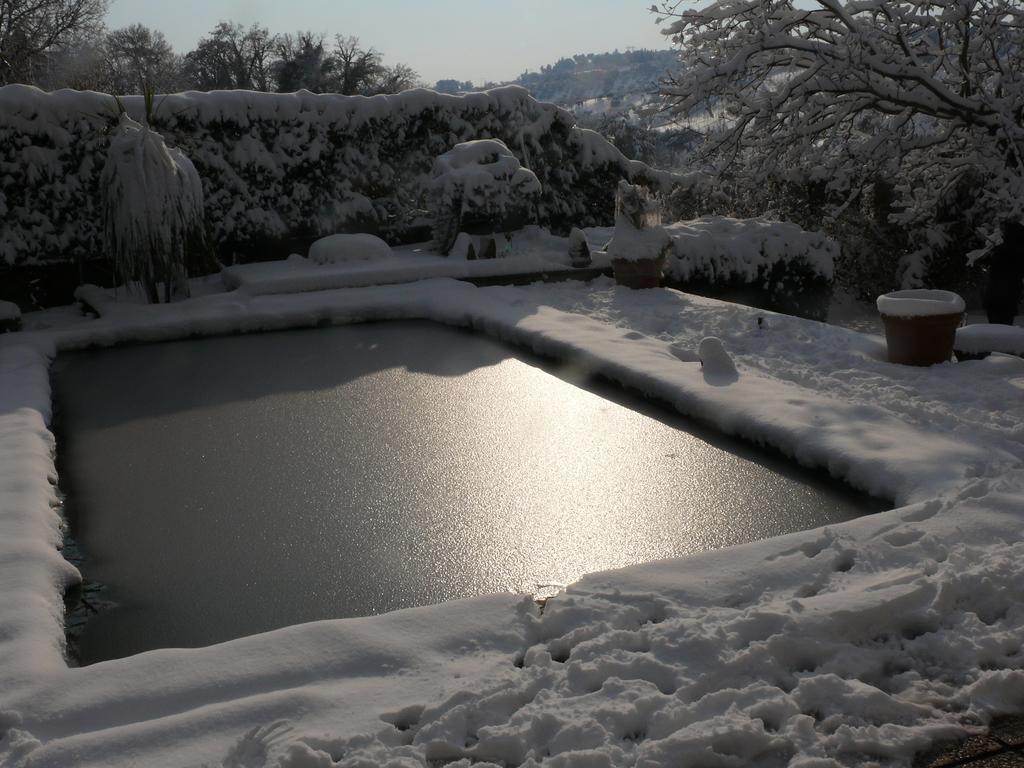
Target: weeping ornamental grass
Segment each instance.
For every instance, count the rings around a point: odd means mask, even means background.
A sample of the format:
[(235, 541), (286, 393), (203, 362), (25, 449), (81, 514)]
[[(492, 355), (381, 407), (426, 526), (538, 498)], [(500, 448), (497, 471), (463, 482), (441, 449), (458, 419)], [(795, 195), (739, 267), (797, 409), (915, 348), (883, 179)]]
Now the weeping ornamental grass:
[[(111, 140), (101, 179), (104, 192), (104, 239), (120, 280), (140, 282), (150, 302), (160, 301), (158, 286), (164, 284), (164, 301), (170, 301), (173, 294), (188, 294), (187, 261), (189, 253), (202, 247), (205, 241), (203, 195), (200, 179), (191, 161), (179, 150), (167, 147), (161, 135), (133, 120), (122, 110)], [(152, 101), (147, 98), (147, 114)]]

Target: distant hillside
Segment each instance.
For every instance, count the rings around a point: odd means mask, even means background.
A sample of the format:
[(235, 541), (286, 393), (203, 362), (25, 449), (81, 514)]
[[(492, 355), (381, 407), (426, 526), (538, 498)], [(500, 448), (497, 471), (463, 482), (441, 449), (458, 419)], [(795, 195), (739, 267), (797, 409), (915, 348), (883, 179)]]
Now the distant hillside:
[(672, 69), (678, 65), (678, 54), (673, 49), (659, 50), (635, 50), (595, 54), (579, 54), (542, 67), (539, 72), (527, 72), (512, 82), (527, 87), (536, 98), (572, 108), (577, 111), (607, 112), (616, 110), (628, 102), (636, 103), (657, 90), (659, 81)]
[[(674, 124), (666, 113), (659, 109), (660, 101), (657, 95), (660, 81), (679, 66), (678, 52), (672, 49), (656, 50), (643, 49), (603, 53), (579, 54), (521, 75), (509, 83), (524, 87), (537, 99), (570, 109), (575, 114), (578, 127), (594, 129), (611, 141), (628, 157), (665, 169), (681, 168), (699, 139), (693, 131)], [(470, 91), (478, 87), (469, 81), (443, 80), (434, 85), (437, 91), (452, 93)]]

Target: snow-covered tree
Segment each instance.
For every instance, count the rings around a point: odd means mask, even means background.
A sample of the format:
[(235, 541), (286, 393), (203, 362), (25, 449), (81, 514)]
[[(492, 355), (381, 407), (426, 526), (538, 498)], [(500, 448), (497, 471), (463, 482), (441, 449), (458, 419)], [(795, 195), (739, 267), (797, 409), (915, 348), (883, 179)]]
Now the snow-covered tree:
[[(194, 166), (180, 150), (167, 147), (162, 136), (145, 124), (141, 124), (122, 113), (112, 135), (101, 182), (104, 193), (104, 242), (122, 280), (141, 282), (151, 303), (159, 300), (158, 285), (164, 283), (164, 301), (169, 301), (175, 291), (187, 293), (187, 263), (190, 253), (202, 248), (204, 239), (204, 217), (202, 184)], [(152, 91), (147, 94), (147, 103), (152, 103)]]
[(436, 159), (432, 168), (430, 187), (434, 217), (434, 246), (441, 254), (449, 252), (461, 228), (480, 234), (516, 229), (530, 218), (542, 189), (539, 180), (532, 170), (524, 168), (504, 143), (497, 139), (482, 139), (460, 143)]
[(49, 62), (48, 54), (76, 37), (100, 28), (107, 6), (107, 0), (0, 0), (0, 86), (9, 83), (36, 83), (43, 79)]
[(278, 40), (267, 28), (254, 24), (247, 29), (237, 23), (222, 21), (206, 36), (200, 40), (196, 48), (185, 56), (185, 72), (191, 87), (197, 90), (217, 90), (240, 89), (270, 91), (273, 83), (272, 65)]
[(181, 83), (181, 62), (162, 32), (152, 29), (140, 24), (135, 24), (108, 33), (102, 46), (104, 65), (105, 90), (119, 95), (142, 94), (149, 88), (161, 93), (177, 91)]
[(666, 31), (682, 48), (682, 67), (662, 89), (680, 119), (712, 113), (703, 150), (705, 159), (718, 171), (739, 165), (755, 187), (787, 180), (817, 185), (839, 212), (878, 182), (892, 185), (891, 220), (914, 233), (902, 265), (904, 283), (920, 282), (930, 257), (947, 247), (956, 235), (978, 254), (1002, 242), (1005, 222), (1024, 221), (1024, 13), (1021, 0), (722, 0), (695, 8), (675, 0), (651, 8), (672, 21)]

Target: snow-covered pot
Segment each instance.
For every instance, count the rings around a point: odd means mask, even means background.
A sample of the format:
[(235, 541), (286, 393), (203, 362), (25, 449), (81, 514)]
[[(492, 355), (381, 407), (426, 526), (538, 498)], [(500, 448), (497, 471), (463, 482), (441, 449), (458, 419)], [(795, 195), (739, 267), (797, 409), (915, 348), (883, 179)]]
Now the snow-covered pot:
[(949, 361), (952, 354), (956, 330), (963, 320), (965, 306), (964, 301), (957, 293), (941, 290), (913, 289), (892, 292), (878, 297), (877, 306), (885, 327), (889, 362), (907, 365), (926, 366)]
[(643, 188), (620, 180), (617, 191), (617, 206), (614, 235), (608, 250), (616, 282), (626, 287), (640, 289), (659, 287), (668, 252), (672, 246), (671, 238), (660, 222), (660, 204)]
[(658, 258), (630, 259), (613, 258), (611, 262), (616, 282), (620, 285), (634, 289), (658, 288), (660, 285), (666, 259), (664, 254)]

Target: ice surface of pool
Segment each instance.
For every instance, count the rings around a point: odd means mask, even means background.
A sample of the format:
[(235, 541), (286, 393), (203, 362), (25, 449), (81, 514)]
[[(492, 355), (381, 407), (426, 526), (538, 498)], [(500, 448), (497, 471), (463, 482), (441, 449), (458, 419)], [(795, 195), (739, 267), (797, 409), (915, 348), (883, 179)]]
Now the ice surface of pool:
[(555, 368), (480, 335), (425, 323), (373, 324), (118, 348), (63, 356), (54, 365), (63, 486), (73, 534), (86, 555), (85, 576), (104, 584), (118, 607), (89, 621), (80, 642), (85, 664), (154, 648), (204, 645), (303, 621), (368, 614), (504, 590), (546, 594), (588, 572), (670, 557), (842, 521), (883, 506), (775, 456), (713, 434), (607, 385), (576, 386), (574, 370)]

